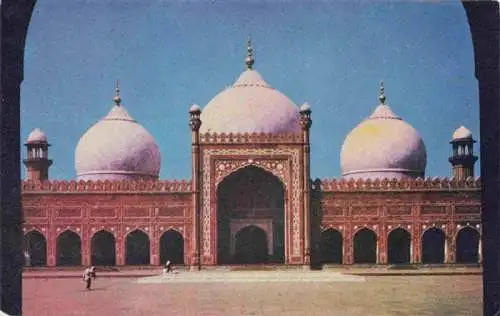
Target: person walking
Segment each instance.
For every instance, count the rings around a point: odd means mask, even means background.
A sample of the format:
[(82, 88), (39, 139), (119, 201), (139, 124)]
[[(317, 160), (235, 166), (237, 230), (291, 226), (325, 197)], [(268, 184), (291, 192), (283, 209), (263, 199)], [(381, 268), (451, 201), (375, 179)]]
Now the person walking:
[(172, 270), (171, 264), (170, 260), (167, 260), (164, 267), (164, 272), (165, 274), (171, 272)]
[(92, 267), (89, 267), (84, 270), (83, 279), (84, 280), (86, 284), (86, 288), (87, 290), (91, 290), (92, 277), (93, 275), (92, 271)]

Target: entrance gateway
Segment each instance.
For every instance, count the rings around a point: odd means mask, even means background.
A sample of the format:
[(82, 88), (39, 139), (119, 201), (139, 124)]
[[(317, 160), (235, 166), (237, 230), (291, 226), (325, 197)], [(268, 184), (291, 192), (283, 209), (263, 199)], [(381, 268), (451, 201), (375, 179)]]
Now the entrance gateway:
[(279, 179), (272, 174), (258, 167), (248, 166), (234, 172), (225, 178), (218, 186), (217, 197), (218, 211), (217, 216), (218, 242), (218, 264), (284, 263), (284, 196), (285, 191)]
[(200, 133), (201, 119), (201, 110), (197, 107), (193, 107), (190, 112), (191, 117), (193, 164), (194, 208), (197, 215), (193, 223), (193, 241), (192, 262), (196, 265), (207, 266), (221, 264), (254, 264), (271, 263), (294, 265), (310, 265), (309, 218), (310, 199), (309, 194), (309, 144), (310, 110), (308, 106), (303, 106), (299, 112), (300, 125), (296, 122), (299, 129), (295, 131), (271, 133)]

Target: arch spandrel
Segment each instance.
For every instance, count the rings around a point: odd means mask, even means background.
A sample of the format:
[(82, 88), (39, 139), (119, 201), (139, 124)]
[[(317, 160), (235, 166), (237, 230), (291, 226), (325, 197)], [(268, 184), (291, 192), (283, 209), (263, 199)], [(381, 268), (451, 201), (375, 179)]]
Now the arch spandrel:
[(149, 238), (147, 239), (151, 239), (151, 237), (148, 231), (143, 228), (136, 226), (138, 227), (131, 227), (127, 230), (124, 236), (125, 240), (131, 233), (138, 231), (137, 232), (143, 233)]
[(90, 239), (92, 240), (97, 234), (102, 233), (108, 233), (112, 235), (115, 239), (116, 241), (117, 237), (116, 232), (109, 230), (111, 229), (104, 228), (100, 228), (98, 229), (93, 230), (95, 231), (91, 231)]
[(25, 236), (29, 234), (38, 233), (42, 236), (47, 240), (48, 240), (48, 235), (46, 235), (46, 233), (39, 228), (34, 227), (23, 231), (23, 236)]
[(472, 230), (475, 233), (479, 234), (480, 237), (481, 235), (481, 231), (472, 225), (463, 225), (456, 229), (453, 237), (454, 237), (455, 241), (456, 240), (461, 232), (467, 229), (468, 229)]
[(215, 172), (215, 186), (218, 187), (221, 182), (228, 176), (237, 172), (238, 171), (251, 166), (261, 169), (270, 173), (278, 178), (286, 190), (289, 179), (289, 161), (285, 159), (226, 159), (224, 160), (214, 160)]
[(343, 239), (345, 234), (345, 233), (344, 229), (338, 227), (332, 226), (323, 226), (325, 227), (320, 227), (320, 233), (324, 233), (330, 231), (334, 232), (338, 232), (342, 237)]
[(434, 229), (434, 230), (438, 230), (438, 231), (442, 232), (446, 239), (447, 238), (448, 234), (449, 236), (446, 225), (444, 228), (440, 225), (440, 226), (435, 225), (437, 226), (427, 226), (424, 228), (422, 228), (420, 235), (420, 239), (422, 239), (425, 234), (426, 233)]
[(160, 239), (164, 234), (171, 232), (173, 232), (177, 233), (185, 239), (186, 237), (184, 231), (180, 227), (168, 226), (169, 227), (164, 227), (164, 228), (159, 230), (158, 235)]
[(354, 226), (351, 231), (351, 236), (352, 234), (353, 238), (357, 235), (356, 234), (363, 230), (366, 230), (370, 232), (375, 234), (377, 240), (379, 240), (380, 236), (379, 237), (380, 232), (379, 229), (380, 229), (378, 225), (374, 225), (377, 227), (373, 227), (373, 224), (370, 228), (370, 225), (365, 225), (361, 226)]
[(413, 237), (412, 233), (411, 228), (409, 229), (406, 227), (402, 225), (400, 226), (392, 227), (391, 229), (387, 229), (387, 236), (388, 236), (392, 233), (396, 231), (401, 230), (406, 233), (410, 236)]
[(67, 227), (63, 228), (60, 228), (58, 231), (56, 228), (56, 239), (58, 239), (62, 234), (66, 232), (70, 232), (75, 233), (82, 241), (82, 235), (80, 230), (72, 227)]

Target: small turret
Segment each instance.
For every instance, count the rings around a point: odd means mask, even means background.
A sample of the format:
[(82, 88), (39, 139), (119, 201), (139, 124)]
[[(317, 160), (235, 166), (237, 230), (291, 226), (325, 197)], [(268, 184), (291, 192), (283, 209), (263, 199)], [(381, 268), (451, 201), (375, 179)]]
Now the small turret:
[(474, 156), (473, 149), (473, 145), (476, 141), (473, 139), (471, 131), (463, 126), (461, 126), (454, 132), (450, 144), (452, 144), (452, 154), (449, 158), (449, 161), (452, 165), (452, 171), (453, 177), (459, 180), (465, 180), (470, 177), (474, 177), (474, 165), (478, 158), (477, 156)]
[(48, 180), (49, 175), (48, 172), (49, 167), (52, 165), (52, 161), (48, 157), (48, 149), (49, 145), (47, 137), (41, 129), (35, 128), (29, 135), (25, 144), (27, 151), (27, 155), (23, 162), (26, 167), (26, 176), (28, 181), (39, 181)]

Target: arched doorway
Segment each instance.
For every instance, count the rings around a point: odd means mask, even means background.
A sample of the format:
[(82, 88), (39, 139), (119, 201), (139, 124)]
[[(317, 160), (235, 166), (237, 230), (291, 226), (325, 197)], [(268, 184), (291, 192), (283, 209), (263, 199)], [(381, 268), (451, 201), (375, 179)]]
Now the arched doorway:
[(170, 260), (172, 264), (184, 264), (184, 239), (181, 233), (171, 229), (163, 233), (160, 239), (160, 264), (164, 264), (168, 260)]
[(47, 246), (46, 237), (38, 231), (34, 230), (29, 232), (24, 235), (24, 251), (26, 251), (29, 259), (26, 260), (25, 264), (28, 266), (46, 266), (47, 262)]
[(115, 249), (116, 241), (115, 243), (115, 238), (112, 233), (102, 230), (93, 235), (91, 242), (91, 259), (92, 265), (113, 266), (116, 264)]
[(478, 231), (470, 227), (465, 227), (458, 232), (456, 240), (456, 263), (465, 263), (463, 264), (472, 263), (478, 263), (479, 259), (479, 243), (480, 235)]
[(369, 264), (375, 264), (377, 261), (377, 237), (375, 233), (371, 230), (367, 228), (363, 228), (356, 233), (353, 240), (354, 244), (354, 263)]
[(129, 233), (126, 238), (126, 244), (125, 265), (150, 265), (150, 241), (148, 235), (142, 231), (137, 229)]
[(74, 266), (81, 265), (81, 240), (79, 235), (74, 232), (70, 230), (66, 230), (57, 237), (57, 242), (56, 250), (57, 254), (56, 263), (57, 266)]
[(433, 228), (426, 230), (422, 237), (422, 264), (435, 264), (444, 263), (445, 257), (445, 233), (441, 229), (437, 228)]
[(388, 264), (409, 264), (411, 259), (410, 257), (411, 251), (411, 237), (410, 233), (406, 230), (402, 228), (397, 228), (389, 233), (388, 238)]
[(261, 228), (251, 225), (239, 230), (235, 237), (235, 246), (234, 263), (243, 264), (264, 263), (268, 261), (268, 241), (266, 232)]
[[(284, 205), (285, 189), (279, 178), (259, 167), (248, 166), (229, 175), (218, 185), (217, 196), (218, 213), (217, 218), (217, 243), (218, 247), (217, 260), (218, 264), (228, 264), (241, 263), (243, 259), (236, 257), (236, 249), (247, 249), (245, 253), (254, 253), (257, 257), (251, 259), (241, 253), (237, 255), (245, 257), (244, 261), (250, 263), (261, 263), (265, 262), (284, 263), (285, 258), (284, 243)], [(247, 247), (252, 238), (257, 238), (253, 241), (261, 248), (250, 251)], [(265, 245), (261, 242), (264, 238), (268, 241)], [(266, 246), (267, 256), (262, 255)], [(254, 227), (243, 230), (240, 229), (248, 226)], [(265, 231), (256, 227), (267, 227)]]
[(327, 229), (321, 233), (321, 247), (320, 245), (321, 252), (321, 262), (324, 263), (342, 264), (343, 260), (343, 243), (342, 234), (338, 230), (332, 229)]

